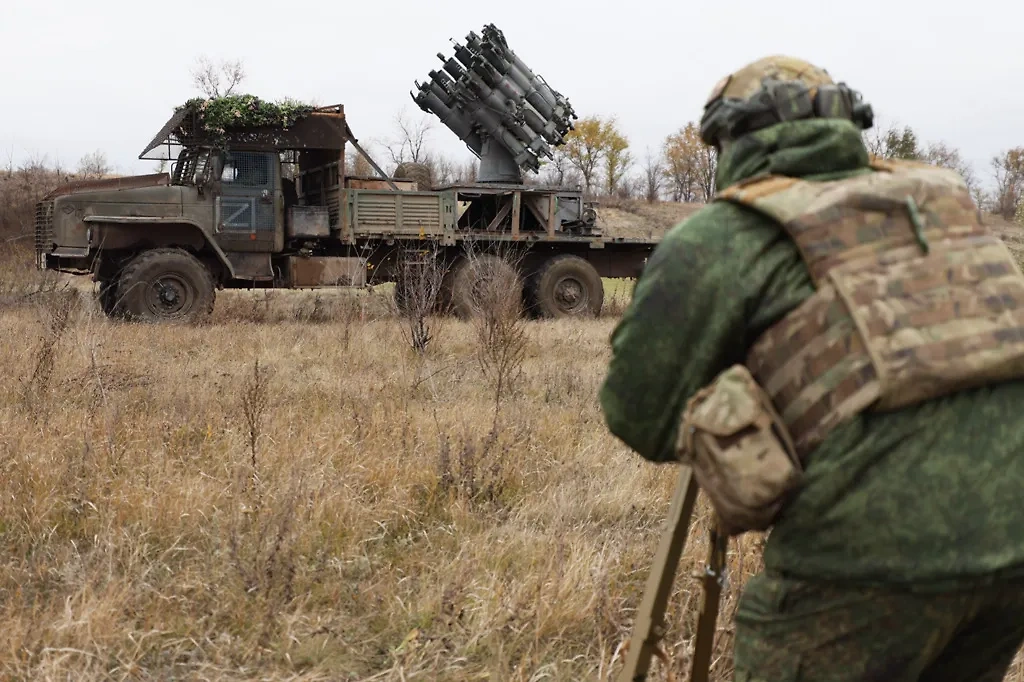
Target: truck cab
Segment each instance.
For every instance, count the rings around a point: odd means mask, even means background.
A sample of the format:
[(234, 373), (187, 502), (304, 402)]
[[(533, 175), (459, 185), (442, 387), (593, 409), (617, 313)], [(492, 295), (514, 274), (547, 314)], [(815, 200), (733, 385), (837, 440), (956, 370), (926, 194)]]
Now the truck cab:
[[(77, 274), (91, 274), (100, 286), (100, 303), (108, 315), (148, 320), (192, 319), (210, 312), (217, 287), (279, 286), (285, 273), (274, 257), (284, 251), (287, 238), (329, 238), (331, 223), (341, 224), (339, 188), (324, 187), (323, 176), (333, 174), (336, 181), (343, 175), (345, 143), (351, 138), (341, 106), (318, 109), (286, 133), (272, 128), (235, 136), (227, 135), (210, 144), (200, 136), (174, 135), (187, 128), (188, 110), (176, 112), (139, 158), (162, 144), (180, 146), (171, 172), (66, 184), (51, 192), (36, 207), (36, 250), (38, 267)], [(317, 170), (318, 187), (307, 182), (306, 203), (299, 199), (296, 174)]]

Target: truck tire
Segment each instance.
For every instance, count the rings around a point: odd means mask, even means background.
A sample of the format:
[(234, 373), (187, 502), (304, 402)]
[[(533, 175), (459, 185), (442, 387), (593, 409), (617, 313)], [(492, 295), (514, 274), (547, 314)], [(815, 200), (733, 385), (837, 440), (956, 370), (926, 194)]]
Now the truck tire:
[(601, 277), (592, 264), (578, 256), (565, 254), (550, 258), (531, 279), (530, 300), (536, 314), (541, 317), (553, 318), (595, 316), (599, 315), (603, 305), (604, 289)]
[(457, 267), (453, 265), (447, 265), (442, 278), (440, 288), (437, 299), (437, 304), (435, 312), (439, 315), (446, 316), (453, 313), (454, 299), (453, 300), (454, 284), (454, 279), (457, 271)]
[(130, 320), (144, 322), (194, 322), (211, 315), (215, 299), (214, 281), (209, 269), (193, 255), (181, 249), (173, 248), (158, 248), (141, 253), (129, 262), (122, 271), (118, 283), (118, 294), (125, 317)]
[(455, 314), (462, 319), (470, 319), (485, 302), (479, 299), (478, 292), (489, 281), (497, 280), (503, 283), (501, 295), (505, 296), (519, 304), (522, 299), (522, 282), (516, 269), (505, 260), (491, 254), (482, 254), (471, 259), (461, 259), (455, 267), (452, 279), (451, 306)]

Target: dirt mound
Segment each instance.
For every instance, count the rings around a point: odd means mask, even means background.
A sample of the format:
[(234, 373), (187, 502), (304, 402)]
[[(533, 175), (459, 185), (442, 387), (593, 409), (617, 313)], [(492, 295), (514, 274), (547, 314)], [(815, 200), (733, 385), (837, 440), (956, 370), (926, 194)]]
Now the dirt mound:
[[(669, 230), (691, 216), (706, 205), (702, 203), (650, 202), (639, 200), (604, 199), (599, 202), (598, 211), (598, 223), (605, 236), (616, 237), (650, 239), (660, 239)], [(1010, 244), (1012, 251), (1024, 253), (1024, 228), (995, 214), (985, 212), (981, 215), (983, 222)]]
[(692, 203), (660, 202), (650, 203), (638, 200), (602, 200), (598, 208), (598, 223), (605, 236), (626, 238), (659, 239), (670, 229), (684, 220), (704, 206), (704, 204)]

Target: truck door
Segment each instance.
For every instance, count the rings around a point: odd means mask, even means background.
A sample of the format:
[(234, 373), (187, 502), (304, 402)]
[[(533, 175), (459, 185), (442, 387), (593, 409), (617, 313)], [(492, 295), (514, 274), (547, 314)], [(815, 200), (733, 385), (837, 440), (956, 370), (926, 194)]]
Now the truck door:
[(248, 151), (233, 151), (224, 153), (220, 185), (215, 201), (215, 224), (220, 246), (226, 251), (273, 252), (277, 250), (278, 217), (281, 207), (282, 198), (277, 177), (278, 169), (275, 153)]

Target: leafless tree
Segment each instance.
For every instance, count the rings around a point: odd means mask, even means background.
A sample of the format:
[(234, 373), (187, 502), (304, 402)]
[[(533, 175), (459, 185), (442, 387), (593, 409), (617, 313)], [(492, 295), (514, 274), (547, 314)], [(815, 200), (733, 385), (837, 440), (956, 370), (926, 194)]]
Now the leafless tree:
[(991, 163), (995, 185), (992, 200), (994, 211), (1006, 219), (1011, 220), (1015, 217), (1019, 205), (1024, 197), (1024, 147), (1018, 147), (1007, 150), (992, 158)]
[(643, 169), (643, 190), (645, 198), (648, 202), (654, 202), (658, 200), (661, 187), (661, 182), (663, 170), (663, 166), (660, 157), (653, 154), (648, 147), (646, 151), (645, 161)]
[(880, 158), (917, 160), (921, 158), (922, 152), (917, 134), (910, 126), (899, 127), (897, 123), (891, 123), (884, 127), (876, 121), (874, 126), (863, 133), (862, 138), (869, 154)]
[(105, 155), (102, 151), (97, 150), (93, 152), (85, 155), (79, 161), (76, 173), (84, 179), (96, 179), (101, 178), (109, 174), (113, 170)]
[(635, 175), (629, 175), (622, 178), (617, 184), (615, 191), (609, 195), (621, 199), (631, 199), (640, 198), (645, 196), (645, 179)]
[(346, 148), (346, 174), (350, 176), (357, 176), (362, 177), (375, 176), (376, 174), (369, 162), (364, 156), (350, 145)]
[(961, 176), (972, 195), (977, 202), (980, 191), (979, 183), (970, 164), (962, 156), (958, 149), (940, 141), (928, 144), (921, 159), (930, 164), (952, 170)]
[(557, 149), (553, 151), (552, 158), (544, 164), (541, 180), (542, 184), (552, 186), (563, 186), (571, 166), (566, 154), (563, 150)]
[(479, 161), (475, 159), (471, 159), (463, 163), (460, 171), (459, 182), (464, 183), (472, 183), (476, 181), (479, 171)]
[(700, 191), (702, 200), (709, 203), (714, 195), (716, 186), (716, 180), (718, 156), (715, 148), (707, 145), (701, 145), (698, 152), (698, 161), (696, 169), (696, 181)]
[(387, 152), (395, 166), (406, 162), (417, 163), (422, 163), (428, 152), (426, 145), (427, 137), (433, 126), (428, 118), (422, 117), (417, 120), (410, 120), (404, 110), (396, 114), (394, 120), (395, 136), (390, 139), (380, 143)]
[(433, 180), (436, 186), (444, 186), (452, 184), (459, 181), (460, 171), (458, 163), (452, 159), (444, 155), (436, 154), (429, 154), (427, 165), (431, 167)]
[(239, 60), (223, 60), (216, 65), (204, 55), (197, 58), (191, 73), (194, 86), (208, 98), (216, 98), (231, 95), (246, 77), (243, 62)]

